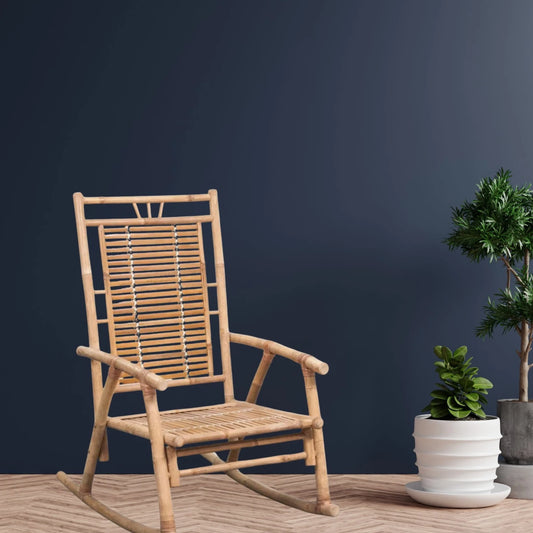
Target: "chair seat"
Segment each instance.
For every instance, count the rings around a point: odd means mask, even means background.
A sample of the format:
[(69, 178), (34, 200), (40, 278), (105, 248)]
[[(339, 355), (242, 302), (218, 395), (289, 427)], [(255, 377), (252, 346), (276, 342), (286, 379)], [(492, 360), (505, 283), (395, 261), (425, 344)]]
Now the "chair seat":
[[(172, 446), (180, 446), (203, 442), (241, 438), (248, 436), (292, 430), (301, 430), (312, 426), (313, 418), (309, 416), (270, 408), (241, 401), (233, 401), (227, 403), (195, 408), (165, 411), (160, 412), (161, 422), (165, 443)], [(148, 423), (146, 414), (109, 417), (108, 422), (109, 427), (148, 438)]]

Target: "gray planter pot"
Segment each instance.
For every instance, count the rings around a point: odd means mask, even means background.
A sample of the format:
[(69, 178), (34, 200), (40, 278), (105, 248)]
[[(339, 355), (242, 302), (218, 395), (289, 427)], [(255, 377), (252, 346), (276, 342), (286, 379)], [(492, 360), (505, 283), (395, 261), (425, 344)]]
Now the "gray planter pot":
[(518, 400), (504, 399), (498, 401), (497, 413), (501, 421), (501, 429), (502, 437), (500, 445), (502, 454), (507, 464), (518, 465), (533, 465), (533, 402), (519, 402)]

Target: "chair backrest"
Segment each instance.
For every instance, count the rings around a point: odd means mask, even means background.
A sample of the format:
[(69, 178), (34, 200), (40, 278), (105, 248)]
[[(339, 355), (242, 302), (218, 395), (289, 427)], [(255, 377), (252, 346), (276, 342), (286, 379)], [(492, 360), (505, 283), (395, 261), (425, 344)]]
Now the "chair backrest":
[[(169, 387), (202, 383), (223, 382), (226, 402), (234, 398), (230, 355), (224, 265), (217, 194), (216, 190), (211, 190), (206, 194), (169, 196), (99, 197), (85, 197), (80, 193), (74, 193), (74, 201), (90, 347), (100, 349), (99, 326), (108, 326), (110, 353), (124, 358), (170, 380)], [(85, 206), (96, 204), (130, 204), (132, 217), (123, 218), (87, 218)], [(98, 230), (104, 289), (94, 289), (88, 234), (90, 228)], [(163, 216), (165, 205), (186, 202), (208, 202), (209, 214), (189, 216)], [(202, 225), (211, 225), (215, 279), (211, 284), (207, 279)], [(211, 332), (211, 318), (214, 314), (218, 315), (222, 371), (217, 375), (214, 371)], [(98, 401), (102, 388), (102, 372), (100, 363), (92, 361), (93, 399)], [(117, 392), (139, 390), (140, 384), (134, 377), (124, 375), (117, 386)], [(105, 295), (106, 318), (97, 318), (97, 295)], [(211, 310), (209, 306), (208, 287), (216, 287), (217, 310)]]

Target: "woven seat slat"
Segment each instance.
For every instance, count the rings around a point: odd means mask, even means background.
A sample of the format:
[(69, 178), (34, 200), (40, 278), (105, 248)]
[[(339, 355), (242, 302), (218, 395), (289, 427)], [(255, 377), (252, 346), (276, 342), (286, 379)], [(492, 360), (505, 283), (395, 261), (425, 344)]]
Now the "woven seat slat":
[[(166, 441), (171, 442), (177, 437), (181, 439), (185, 445), (206, 441), (213, 441), (280, 431), (303, 429), (311, 427), (313, 421), (310, 416), (281, 411), (245, 402), (233, 402), (199, 408), (174, 410), (161, 412), (161, 422)], [(114, 421), (120, 421), (127, 422), (140, 433), (148, 428), (146, 415), (129, 415), (122, 417), (113, 417), (109, 426), (114, 427)]]

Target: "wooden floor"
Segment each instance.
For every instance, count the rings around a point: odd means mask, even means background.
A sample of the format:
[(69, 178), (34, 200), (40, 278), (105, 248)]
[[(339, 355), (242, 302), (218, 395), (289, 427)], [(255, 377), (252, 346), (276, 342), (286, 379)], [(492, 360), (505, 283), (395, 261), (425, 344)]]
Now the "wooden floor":
[[(533, 501), (508, 499), (495, 507), (473, 510), (449, 510), (427, 507), (413, 502), (405, 493), (404, 484), (418, 478), (404, 475), (330, 475), (330, 483), (333, 501), (341, 506), (341, 513), (335, 518), (312, 515), (288, 508), (252, 492), (223, 475), (210, 475), (184, 479), (181, 487), (172, 489), (178, 531), (194, 533), (213, 532), (249, 533), (256, 532), (320, 532), (417, 533), (436, 532), (473, 533), (478, 532), (533, 533)], [(87, 507), (67, 490), (52, 475), (0, 475), (0, 532), (13, 533), (67, 532), (78, 533), (119, 532), (123, 530), (104, 519)], [(104, 502), (129, 517), (154, 527), (158, 526), (157, 502), (153, 475), (99, 475), (93, 493)], [(298, 496), (313, 499), (314, 481), (311, 475), (262, 475), (255, 476), (277, 488)]]

